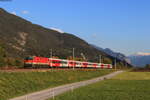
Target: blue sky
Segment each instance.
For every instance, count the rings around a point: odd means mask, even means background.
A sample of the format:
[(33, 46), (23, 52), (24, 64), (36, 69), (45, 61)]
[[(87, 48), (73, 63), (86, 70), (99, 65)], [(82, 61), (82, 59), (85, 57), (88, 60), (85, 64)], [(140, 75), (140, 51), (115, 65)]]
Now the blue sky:
[(13, 0), (9, 1), (0, 1), (0, 6), (8, 11), (24, 18), (34, 23), (39, 24), (45, 27), (51, 28), (52, 27), (60, 29), (66, 32), (74, 34), (85, 40), (90, 43), (104, 48), (110, 48), (115, 51), (121, 52), (127, 55), (129, 55), (138, 52), (150, 52), (150, 45), (149, 47), (150, 39), (150, 4), (150, 0)]

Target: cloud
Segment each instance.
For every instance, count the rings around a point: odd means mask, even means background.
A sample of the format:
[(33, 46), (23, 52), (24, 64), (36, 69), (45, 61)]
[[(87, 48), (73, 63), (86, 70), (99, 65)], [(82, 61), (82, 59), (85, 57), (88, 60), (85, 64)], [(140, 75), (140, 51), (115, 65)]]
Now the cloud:
[(49, 28), (60, 33), (64, 33), (64, 31), (61, 31), (63, 30), (56, 28), (53, 27)]
[(15, 11), (14, 11), (10, 13), (14, 14), (12, 15), (17, 15)]
[(94, 38), (97, 38), (99, 36), (96, 34), (92, 34), (90, 35)]
[(23, 13), (21, 14), (28, 14), (30, 12), (25, 10), (21, 12)]

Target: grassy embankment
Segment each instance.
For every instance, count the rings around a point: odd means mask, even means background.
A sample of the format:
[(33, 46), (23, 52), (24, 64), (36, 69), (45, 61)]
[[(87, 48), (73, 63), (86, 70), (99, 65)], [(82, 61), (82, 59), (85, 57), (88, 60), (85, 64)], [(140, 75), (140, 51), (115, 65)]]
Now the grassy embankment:
[[(55, 100), (150, 100), (150, 94), (149, 96), (150, 90), (150, 72), (125, 72), (111, 79), (103, 81), (104, 82), (99, 82), (95, 84), (90, 85), (76, 89), (72, 92), (68, 92), (56, 97)], [(52, 100), (51, 98), (50, 100)]]
[(112, 72), (114, 70), (73, 70), (75, 71), (71, 70), (67, 71), (63, 70), (52, 70), (54, 71), (40, 72), (14, 72), (10, 73), (6, 72), (0, 72), (0, 100), (6, 100), (10, 98), (18, 96), (32, 92), (56, 86), (65, 84), (79, 81), (84, 80), (90, 79), (96, 77), (104, 75)]

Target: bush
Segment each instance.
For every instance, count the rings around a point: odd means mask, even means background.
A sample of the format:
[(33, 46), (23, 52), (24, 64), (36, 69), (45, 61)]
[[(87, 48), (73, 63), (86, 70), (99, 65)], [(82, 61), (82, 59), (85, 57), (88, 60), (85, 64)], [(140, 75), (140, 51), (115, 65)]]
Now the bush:
[(3, 47), (1, 45), (0, 48), (0, 67), (2, 67), (6, 65), (5, 58), (6, 57), (6, 53)]
[(23, 65), (23, 60), (16, 58), (8, 57), (4, 48), (0, 43), (0, 67), (15, 67), (13, 66), (18, 67), (22, 67)]

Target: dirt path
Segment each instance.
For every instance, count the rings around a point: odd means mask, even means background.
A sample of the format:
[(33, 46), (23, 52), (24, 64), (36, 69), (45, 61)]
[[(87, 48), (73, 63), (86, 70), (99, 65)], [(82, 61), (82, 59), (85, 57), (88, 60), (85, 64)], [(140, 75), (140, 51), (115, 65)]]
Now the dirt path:
[(120, 73), (125, 72), (123, 71), (118, 71), (114, 72), (110, 74), (106, 75), (96, 78), (89, 80), (78, 82), (70, 84), (60, 86), (53, 88), (48, 89), (41, 91), (29, 94), (19, 97), (17, 97), (9, 100), (45, 100), (50, 98), (54, 98), (53, 97), (63, 93), (67, 91), (71, 91), (69, 90), (73, 91), (73, 89), (88, 85), (89, 84), (96, 83), (96, 82), (111, 78), (112, 77)]

